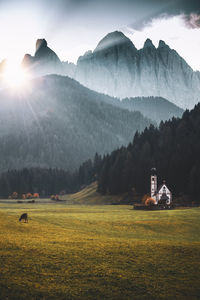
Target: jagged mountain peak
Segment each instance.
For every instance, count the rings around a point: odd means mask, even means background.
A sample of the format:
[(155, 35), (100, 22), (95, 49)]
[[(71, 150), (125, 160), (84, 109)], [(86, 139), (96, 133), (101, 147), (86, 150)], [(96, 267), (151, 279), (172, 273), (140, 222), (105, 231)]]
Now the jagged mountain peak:
[(161, 41), (160, 39), (158, 48), (166, 48), (170, 49), (170, 48), (162, 39)]
[(150, 39), (147, 39), (144, 44), (144, 48), (137, 50), (131, 41), (121, 32), (116, 31), (108, 34), (98, 45), (96, 51), (78, 60), (76, 71), (74, 78), (89, 88), (108, 95), (121, 98), (132, 97), (136, 97), (161, 96), (169, 100), (175, 104), (183, 108), (190, 108), (199, 101), (200, 82), (200, 78), (199, 74), (194, 72), (179, 54), (168, 46), (163, 40), (160, 40), (158, 47), (155, 47)]
[(162, 96), (177, 105), (183, 108), (190, 108), (199, 101), (200, 81), (200, 77), (199, 73), (195, 73), (178, 53), (172, 49), (162, 40), (159, 41), (159, 46), (155, 47), (150, 39), (147, 39), (144, 44), (144, 48), (137, 50), (131, 40), (119, 31), (114, 31), (106, 35), (98, 44), (95, 50), (88, 52), (79, 58), (76, 66), (71, 64), (63, 63), (59, 60), (58, 56), (49, 48), (45, 39), (38, 39), (36, 45), (36, 52), (35, 56), (25, 55), (24, 62), (36, 75), (53, 74), (62, 74), (67, 75), (77, 80), (82, 84), (91, 89), (112, 96), (121, 98), (130, 97)]
[(36, 44), (36, 49), (35, 53), (41, 49), (42, 48), (46, 48), (47, 46), (47, 41), (44, 39), (37, 39)]
[(62, 74), (62, 64), (59, 58), (55, 52), (51, 49), (48, 46), (47, 42), (44, 38), (42, 39), (37, 39), (36, 44), (36, 48), (34, 57), (29, 54), (25, 54), (22, 63), (23, 66), (29, 69), (33, 75), (41, 76), (42, 75), (55, 73)]
[(152, 41), (153, 40), (150, 40), (149, 38), (145, 41), (143, 49), (144, 48), (154, 48), (155, 50), (155, 47)]
[(125, 36), (122, 32), (118, 31), (113, 31), (115, 32), (108, 33), (98, 44), (94, 52), (96, 52), (104, 50), (121, 45), (122, 44), (126, 44), (126, 45), (131, 47), (135, 49), (136, 49), (135, 47), (129, 38)]
[(36, 47), (35, 58), (49, 60), (53, 60), (59, 62), (60, 62), (60, 60), (55, 52), (47, 46), (47, 41), (44, 39), (38, 39), (36, 42)]

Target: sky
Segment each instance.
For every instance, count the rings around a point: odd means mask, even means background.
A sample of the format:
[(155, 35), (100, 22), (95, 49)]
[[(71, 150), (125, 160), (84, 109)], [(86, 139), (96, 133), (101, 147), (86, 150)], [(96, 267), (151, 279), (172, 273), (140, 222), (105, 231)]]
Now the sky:
[(157, 47), (160, 39), (164, 40), (169, 46), (177, 51), (191, 66), (195, 70), (200, 70), (200, 0), (93, 0), (16, 0), (0, 0), (0, 60), (6, 58), (16, 63), (21, 61), (25, 53), (29, 53), (33, 55), (35, 50), (35, 43), (38, 38), (45, 38), (48, 42), (48, 46), (56, 52), (61, 60), (66, 61), (76, 62), (77, 58), (89, 50), (93, 50), (101, 39), (108, 33), (116, 30), (120, 30), (129, 37), (138, 49), (142, 47), (146, 39), (150, 38)]

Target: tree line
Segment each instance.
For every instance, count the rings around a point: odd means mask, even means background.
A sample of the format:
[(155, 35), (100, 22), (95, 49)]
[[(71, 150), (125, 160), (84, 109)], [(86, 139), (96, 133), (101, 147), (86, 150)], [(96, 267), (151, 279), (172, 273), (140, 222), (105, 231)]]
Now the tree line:
[(24, 168), (20, 170), (10, 170), (1, 174), (0, 177), (0, 198), (18, 198), (23, 199), (28, 198), (23, 195), (35, 195), (37, 194), (41, 197), (49, 197), (52, 195), (62, 195), (68, 193), (73, 193), (79, 190), (83, 187), (93, 182), (97, 177), (97, 168), (101, 162), (101, 156), (96, 154), (93, 161), (89, 159), (81, 165), (77, 172), (69, 172), (61, 169), (43, 168)]

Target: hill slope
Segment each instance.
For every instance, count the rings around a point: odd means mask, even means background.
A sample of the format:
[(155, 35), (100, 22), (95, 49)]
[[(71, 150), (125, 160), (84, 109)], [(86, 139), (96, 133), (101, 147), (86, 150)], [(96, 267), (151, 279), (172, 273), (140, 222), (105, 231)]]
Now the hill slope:
[(125, 195), (103, 195), (99, 194), (96, 190), (97, 188), (97, 184), (98, 183), (94, 182), (93, 183), (87, 186), (79, 192), (71, 194), (67, 194), (63, 196), (60, 196), (60, 199), (66, 201), (66, 204), (81, 204), (94, 205), (98, 205), (107, 204), (105, 205), (112, 204), (120, 204)]
[(1, 171), (8, 169), (36, 166), (43, 167), (55, 167), (73, 170), (81, 165), (81, 163), (89, 158), (93, 158), (96, 152), (103, 154), (109, 152), (118, 147), (131, 141), (136, 130), (142, 131), (145, 127), (150, 125), (151, 121), (145, 118), (138, 112), (131, 112), (108, 104), (110, 98), (92, 91), (82, 86), (77, 82), (67, 77), (55, 76), (52, 75), (34, 80), (31, 87), (28, 91), (21, 93), (10, 93), (7, 91), (1, 91), (0, 96), (1, 100), (0, 123), (1, 128), (0, 137), (1, 148), (0, 149), (0, 165)]
[(184, 110), (165, 99), (161, 97), (138, 97), (134, 98), (126, 98), (121, 101), (115, 98), (116, 99), (111, 98), (112, 100), (112, 104), (122, 108), (127, 109), (130, 111), (137, 111), (141, 112), (144, 116), (149, 118), (154, 121), (158, 124), (162, 121), (165, 121), (170, 119), (174, 117), (181, 117), (184, 111)]

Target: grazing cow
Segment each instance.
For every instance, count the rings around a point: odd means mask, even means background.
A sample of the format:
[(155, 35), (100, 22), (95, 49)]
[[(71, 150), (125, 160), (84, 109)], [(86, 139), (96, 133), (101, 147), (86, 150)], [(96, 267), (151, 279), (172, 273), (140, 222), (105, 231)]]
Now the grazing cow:
[(28, 214), (27, 213), (23, 213), (20, 217), (19, 220), (21, 223), (21, 220), (24, 220), (25, 223), (28, 223)]

